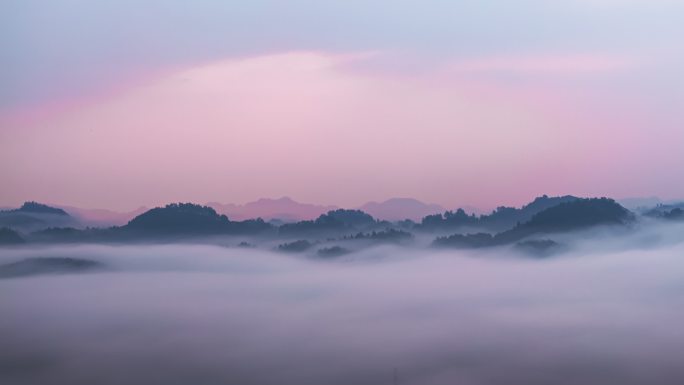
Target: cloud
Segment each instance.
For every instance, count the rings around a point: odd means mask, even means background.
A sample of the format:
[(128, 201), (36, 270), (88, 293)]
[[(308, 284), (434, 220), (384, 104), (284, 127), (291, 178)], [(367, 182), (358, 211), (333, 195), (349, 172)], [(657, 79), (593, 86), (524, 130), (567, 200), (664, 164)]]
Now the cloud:
[[(5, 193), (6, 204), (13, 205), (29, 199), (122, 210), (180, 200), (239, 202), (266, 196), (291, 196), (297, 200), (354, 207), (370, 200), (382, 200), (396, 196), (409, 196), (451, 207), (467, 204), (488, 207), (495, 203), (522, 204), (538, 194), (562, 194), (630, 196), (655, 193), (667, 198), (676, 196), (683, 188), (662, 171), (681, 160), (675, 140), (663, 141), (657, 137), (680, 137), (674, 116), (655, 114), (636, 89), (617, 88), (600, 74), (618, 69), (620, 61), (591, 56), (484, 60), (463, 63), (460, 72), (447, 66), (426, 71), (383, 71), (367, 64), (392, 58), (384, 52), (341, 54), (318, 52), (293, 52), (208, 62), (149, 77), (139, 84), (57, 110), (37, 108), (27, 111), (28, 120), (4, 115), (0, 159), (13, 167), (0, 170), (0, 175), (14, 188)], [(526, 71), (525, 81), (491, 72), (503, 68)], [(554, 76), (579, 70), (596, 76)], [(642, 192), (633, 186), (635, 175), (650, 182), (641, 182)], [(613, 172), (618, 169), (638, 169), (634, 175)], [(614, 82), (632, 75), (618, 71)], [(501, 202), (501, 190), (507, 190), (509, 202)], [(596, 157), (579, 156), (579, 148)], [(663, 124), (653, 125), (653, 118), (661, 119)], [(561, 179), (556, 170), (567, 170)], [(654, 156), (650, 148), (660, 148)]]
[(580, 237), (574, 252), (549, 260), (521, 259), (502, 248), (483, 252), (409, 250), (391, 247), (369, 249), (338, 262), (323, 263), (260, 251), (191, 245), (141, 246), (65, 246), (7, 250), (0, 258), (1, 263), (33, 256), (66, 256), (106, 262), (113, 272), (0, 280), (0, 339), (0, 382), (24, 384), (89, 384), (145, 383), (262, 384), (366, 384), (391, 383), (395, 368), (400, 382), (419, 385), (466, 384), (648, 384), (678, 384), (683, 374), (679, 358), (684, 342), (679, 332), (682, 313), (682, 226), (648, 228), (625, 237), (607, 238), (599, 232)]
[(112, 3), (71, 1), (8, 0), (0, 3), (0, 41), (3, 69), (0, 73), (0, 107), (16, 108), (65, 99), (86, 97), (147, 73), (189, 66), (199, 62), (291, 51), (355, 52), (373, 50), (408, 52), (424, 60), (438, 62), (456, 57), (474, 57), (539, 51), (543, 53), (587, 51), (596, 52), (617, 51), (621, 54), (642, 57), (652, 56), (659, 48), (679, 49), (677, 37), (681, 35), (681, 1), (597, 0), (556, 2), (534, 0), (450, 2), (435, 0), (418, 3), (407, 1), (348, 1), (331, 4), (308, 0), (293, 0), (285, 4), (276, 0), (235, 1), (227, 3), (208, 0), (196, 0), (190, 6), (187, 2), (174, 0), (141, 4), (135, 1), (123, 0)]

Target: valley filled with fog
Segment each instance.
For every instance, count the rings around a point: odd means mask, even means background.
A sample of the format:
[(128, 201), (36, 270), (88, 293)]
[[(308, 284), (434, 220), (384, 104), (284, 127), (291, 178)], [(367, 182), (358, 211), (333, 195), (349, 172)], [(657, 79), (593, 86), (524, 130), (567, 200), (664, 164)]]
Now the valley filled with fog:
[[(628, 384), (679, 384), (684, 374), (684, 333), (681, 326), (684, 310), (684, 222), (649, 222), (645, 219), (625, 230), (606, 227), (564, 233), (554, 238), (566, 246), (562, 253), (542, 258), (526, 254), (509, 245), (466, 250), (377, 244), (336, 258), (321, 259), (307, 254), (280, 253), (268, 248), (244, 248), (194, 244), (37, 244), (1, 250), (0, 265), (16, 267), (0, 276), (0, 383), (5, 384), (310, 384)], [(44, 269), (47, 259), (59, 262)]]

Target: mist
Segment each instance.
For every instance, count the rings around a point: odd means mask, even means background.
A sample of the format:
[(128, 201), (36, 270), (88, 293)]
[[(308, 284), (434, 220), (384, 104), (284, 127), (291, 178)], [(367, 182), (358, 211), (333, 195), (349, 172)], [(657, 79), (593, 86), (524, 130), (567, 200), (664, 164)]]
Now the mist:
[(2, 249), (0, 265), (35, 258), (74, 258), (98, 262), (101, 268), (77, 274), (39, 274), (0, 279), (0, 383), (5, 384), (370, 384), (679, 384), (684, 376), (684, 295), (684, 224), (638, 226), (618, 234), (609, 228), (565, 235), (559, 240), (568, 245), (564, 253), (546, 258), (532, 258), (505, 246), (472, 251), (393, 246), (372, 247), (329, 261), (265, 250), (201, 245), (104, 245), (36, 246)]

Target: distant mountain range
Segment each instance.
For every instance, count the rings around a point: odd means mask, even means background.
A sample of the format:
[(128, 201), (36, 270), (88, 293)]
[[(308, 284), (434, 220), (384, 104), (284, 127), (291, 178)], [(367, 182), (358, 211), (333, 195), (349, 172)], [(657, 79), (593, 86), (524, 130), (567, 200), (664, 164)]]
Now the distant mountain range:
[[(0, 211), (0, 244), (17, 246), (26, 243), (102, 243), (117, 243), (133, 241), (156, 242), (225, 242), (233, 238), (242, 247), (257, 247), (284, 241), (277, 250), (292, 252), (302, 252), (320, 246), (324, 251), (315, 254), (328, 257), (346, 254), (357, 248), (382, 243), (412, 243), (431, 238), (433, 246), (456, 248), (478, 248), (518, 244), (521, 250), (533, 250), (547, 252), (560, 248), (553, 240), (538, 237), (601, 226), (624, 226), (639, 218), (648, 218), (664, 223), (684, 220), (684, 205), (659, 205), (649, 211), (634, 213), (610, 198), (580, 198), (572, 196), (551, 197), (544, 195), (519, 208), (500, 206), (489, 214), (480, 215), (468, 214), (462, 209), (424, 216), (420, 221), (394, 216), (403, 219), (391, 221), (376, 218), (370, 212), (393, 214), (384, 210), (408, 210), (414, 216), (440, 208), (409, 199), (396, 199), (381, 203), (372, 203), (365, 206), (368, 211), (356, 209), (331, 209), (315, 218), (279, 224), (256, 218), (237, 220), (219, 212), (211, 207), (188, 203), (175, 203), (144, 211), (123, 225), (100, 227), (76, 227), (80, 222), (63, 209), (29, 201), (19, 208)], [(278, 210), (304, 207), (311, 215), (322, 206), (298, 204), (287, 197), (276, 200), (260, 200), (251, 205), (267, 213), (267, 209)]]
[(241, 221), (230, 221), (227, 216), (219, 214), (211, 207), (187, 203), (178, 203), (152, 209), (134, 218), (126, 225), (121, 227), (120, 231), (127, 236), (133, 235), (137, 236), (156, 235), (169, 236), (228, 234), (257, 233), (271, 229), (271, 226), (261, 219), (252, 219)]
[(148, 210), (144, 207), (128, 212), (119, 212), (103, 209), (85, 209), (72, 206), (58, 205), (48, 205), (35, 202), (26, 202), (20, 208), (0, 210), (0, 227), (4, 226), (26, 231), (34, 231), (51, 227), (73, 227), (77, 228), (94, 227), (105, 227), (125, 225), (130, 220)]
[(261, 218), (265, 220), (277, 219), (287, 222), (294, 222), (304, 220), (314, 219), (323, 214), (339, 207), (328, 205), (317, 205), (297, 202), (288, 197), (282, 197), (278, 199), (272, 199), (264, 198), (241, 205), (233, 204), (223, 204), (215, 202), (208, 203), (207, 206), (214, 208), (218, 213), (226, 215), (232, 220), (242, 220), (256, 218)]
[(51, 214), (59, 216), (68, 216), (67, 212), (59, 208), (52, 207), (47, 205), (31, 201), (24, 203), (21, 207), (17, 209), (9, 210), (6, 212), (13, 213), (19, 213), (42, 214)]
[[(243, 204), (210, 202), (205, 205), (211, 207), (218, 213), (225, 215), (233, 221), (261, 218), (267, 221), (273, 220), (288, 223), (306, 220), (312, 220), (327, 212), (340, 208), (333, 205), (321, 205), (298, 202), (288, 197), (282, 197), (277, 199), (264, 198)], [(445, 211), (441, 205), (429, 204), (410, 198), (393, 198), (382, 202), (370, 202), (355, 208), (368, 213), (377, 219), (395, 221), (406, 219), (418, 221), (427, 215), (439, 213)], [(124, 225), (132, 219), (148, 210), (145, 206), (131, 211), (123, 212), (105, 209), (92, 209), (66, 205), (53, 204), (49, 206), (62, 210), (77, 222), (79, 227), (103, 227)], [(476, 210), (469, 207), (469, 212)]]
[[(256, 218), (261, 218), (267, 221), (290, 223), (305, 220), (312, 220), (332, 210), (340, 208), (334, 205), (321, 205), (298, 202), (288, 197), (283, 197), (276, 199), (264, 198), (243, 204), (210, 202), (205, 205), (215, 209), (217, 213), (227, 215), (231, 220), (238, 221)], [(407, 219), (419, 222), (428, 216), (448, 212), (442, 205), (426, 203), (412, 198), (392, 198), (381, 202), (372, 201), (354, 208), (365, 212), (380, 220), (397, 221)], [(71, 216), (77, 227), (89, 226), (94, 227), (120, 226), (148, 210), (145, 206), (129, 211), (118, 211), (106, 209), (88, 208), (56, 204), (52, 204), (47, 207), (59, 209)], [(630, 210), (647, 211), (659, 205), (675, 204), (675, 202), (665, 202), (656, 197), (630, 198), (618, 200), (620, 204)], [(460, 210), (469, 215), (474, 214), (478, 215), (483, 214), (483, 210), (470, 206), (462, 206)], [(18, 209), (0, 209), (0, 213), (15, 212), (30, 212), (31, 206)], [(502, 219), (507, 213), (506, 207), (500, 207), (494, 211), (502, 211), (495, 216)], [(528, 214), (536, 212), (538, 207), (533, 206), (526, 209)], [(529, 219), (529, 215), (523, 213), (522, 220)], [(512, 223), (503, 221), (502, 227), (508, 226)], [(3, 223), (0, 217), (0, 226), (9, 224)], [(459, 210), (450, 212), (458, 214)]]
[(78, 225), (78, 221), (62, 209), (53, 207), (35, 202), (26, 202), (19, 208), (0, 211), (0, 227), (6, 227), (24, 231), (33, 231), (49, 227), (53, 227), (74, 226)]
[(407, 219), (418, 221), (428, 215), (444, 212), (445, 210), (442, 206), (435, 204), (427, 204), (412, 198), (394, 198), (381, 202), (369, 202), (357, 208), (381, 220), (396, 221)]
[[(213, 202), (207, 204), (219, 213), (227, 215), (231, 220), (242, 220), (260, 217), (265, 220), (277, 219), (286, 222), (292, 222), (315, 219), (321, 215), (340, 207), (332, 205), (317, 205), (297, 202), (288, 197), (284, 197), (277, 199), (269, 199), (265, 198), (242, 205), (230, 204), (224, 204)], [(427, 215), (444, 211), (444, 207), (434, 204), (427, 204), (412, 198), (393, 198), (382, 202), (369, 202), (355, 209), (361, 210), (378, 219), (384, 220), (395, 221), (406, 219), (419, 220)]]
[[(439, 237), (434, 241), (433, 245), (444, 247), (475, 248), (504, 245), (520, 241), (528, 237), (556, 233), (560, 233), (588, 228), (601, 225), (624, 225), (634, 220), (634, 215), (628, 210), (613, 200), (606, 198), (581, 199), (572, 197), (575, 199), (565, 199), (561, 202), (541, 210), (532, 216), (529, 220), (517, 224), (512, 228), (496, 234), (484, 233), (456, 234), (445, 237)], [(547, 201), (553, 198), (543, 198)], [(540, 198), (535, 199), (536, 203)]]
[(519, 208), (501, 206), (496, 208), (492, 213), (478, 216), (471, 214), (467, 214), (462, 208), (455, 211), (447, 211), (442, 214), (429, 215), (423, 218), (419, 226), (424, 230), (431, 231), (437, 231), (452, 230), (460, 228), (465, 228), (478, 229), (492, 231), (500, 231), (509, 229), (518, 224), (527, 222), (535, 215), (546, 209), (563, 203), (575, 201), (580, 198), (572, 196), (550, 197), (545, 195), (535, 198), (532, 202)]

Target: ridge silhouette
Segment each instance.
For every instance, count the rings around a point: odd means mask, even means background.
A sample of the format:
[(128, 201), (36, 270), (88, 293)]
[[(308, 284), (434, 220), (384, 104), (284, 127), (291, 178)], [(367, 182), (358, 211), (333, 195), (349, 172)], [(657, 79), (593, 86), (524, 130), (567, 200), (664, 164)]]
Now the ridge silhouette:
[[(547, 253), (561, 246), (549, 239), (533, 239), (550, 234), (572, 231), (602, 225), (624, 226), (634, 220), (635, 215), (612, 199), (606, 198), (581, 198), (570, 196), (551, 197), (544, 195), (519, 208), (500, 207), (485, 215), (468, 214), (462, 209), (426, 216), (418, 223), (408, 220), (392, 222), (378, 220), (366, 212), (356, 209), (337, 209), (326, 212), (315, 219), (282, 224), (269, 223), (260, 218), (234, 221), (210, 207), (191, 203), (173, 203), (145, 211), (124, 225), (105, 228), (78, 228), (71, 226), (52, 226), (33, 231), (25, 231), (6, 225), (0, 228), (0, 245), (15, 245), (26, 243), (117, 243), (133, 241), (154, 242), (181, 242), (189, 238), (211, 243), (237, 236), (237, 244), (254, 246), (279, 240), (277, 250), (285, 252), (308, 252), (314, 245), (321, 244), (319, 256), (334, 257), (350, 252), (346, 245), (351, 244), (361, 247), (384, 243), (406, 244), (417, 241), (415, 234), (421, 233), (422, 238), (436, 232), (430, 245), (435, 247), (458, 248), (478, 248), (516, 244), (521, 249)], [(2, 211), (0, 217), (20, 214), (38, 218), (44, 216), (69, 218), (68, 212), (35, 202), (27, 202), (18, 209)], [(684, 214), (680, 207), (660, 206), (645, 215), (664, 220), (680, 220)], [(330, 244), (330, 242), (345, 242), (345, 247)]]

